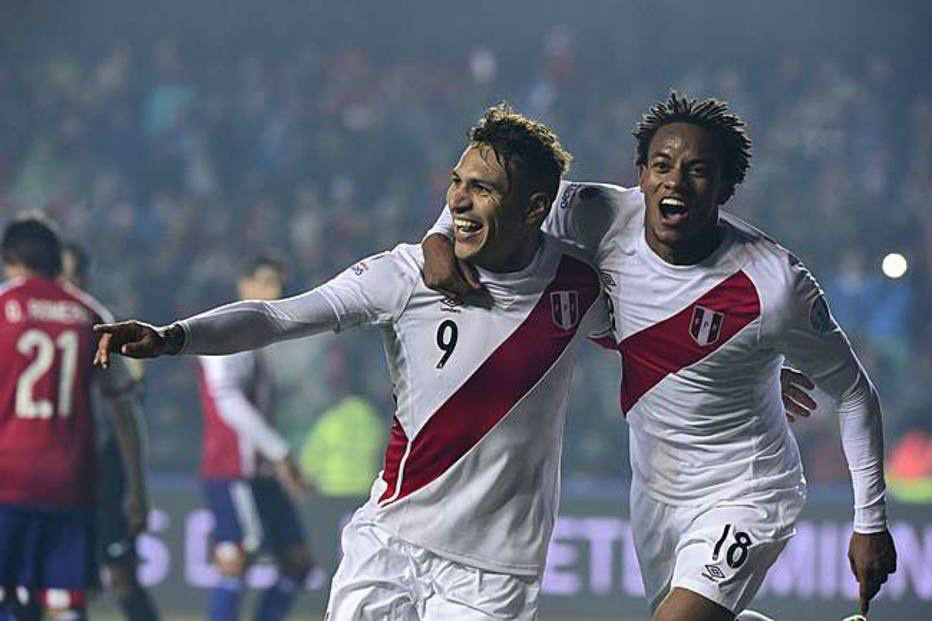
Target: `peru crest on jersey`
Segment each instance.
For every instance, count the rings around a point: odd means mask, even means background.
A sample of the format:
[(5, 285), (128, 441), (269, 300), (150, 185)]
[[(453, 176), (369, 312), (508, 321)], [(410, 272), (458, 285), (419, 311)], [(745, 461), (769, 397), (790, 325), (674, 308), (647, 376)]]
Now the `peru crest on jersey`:
[(552, 318), (555, 325), (565, 330), (569, 330), (576, 326), (579, 320), (579, 313), (578, 296), (577, 291), (557, 291), (551, 293), (551, 302)]
[(724, 321), (724, 313), (715, 311), (702, 306), (696, 305), (694, 308), (690, 325), (690, 334), (699, 346), (705, 346), (713, 344), (719, 339)]

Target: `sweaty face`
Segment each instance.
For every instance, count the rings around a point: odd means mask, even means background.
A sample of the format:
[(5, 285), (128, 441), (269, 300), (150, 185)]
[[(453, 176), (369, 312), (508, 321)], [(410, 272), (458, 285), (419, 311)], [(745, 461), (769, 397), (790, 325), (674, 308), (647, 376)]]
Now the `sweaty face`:
[(266, 266), (260, 266), (249, 276), (242, 277), (236, 282), (240, 299), (271, 300), (281, 298), (283, 291), (283, 281), (282, 274), (272, 267)]
[(646, 208), (646, 238), (650, 246), (663, 257), (691, 255), (694, 249), (704, 247), (712, 239), (717, 239), (718, 208), (722, 185), (721, 159), (718, 143), (714, 135), (700, 126), (680, 122), (663, 125), (655, 134), (649, 146), (647, 164), (639, 167), (640, 186), (645, 196)]
[(509, 260), (528, 234), (527, 209), (517, 199), (505, 170), (499, 162), (494, 151), (486, 145), (474, 144), (467, 147), (452, 172), (446, 199), (454, 220), (454, 251), (457, 257), (493, 271), (508, 271)]

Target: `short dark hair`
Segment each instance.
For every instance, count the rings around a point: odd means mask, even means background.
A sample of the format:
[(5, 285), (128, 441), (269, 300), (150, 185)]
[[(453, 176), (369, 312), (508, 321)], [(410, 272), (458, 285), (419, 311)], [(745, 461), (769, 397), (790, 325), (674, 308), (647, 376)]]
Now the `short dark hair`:
[(734, 193), (736, 186), (744, 181), (751, 157), (751, 141), (744, 121), (729, 109), (727, 102), (714, 98), (694, 99), (672, 90), (667, 99), (653, 104), (643, 116), (632, 133), (637, 140), (635, 162), (636, 166), (643, 166), (647, 164), (650, 143), (656, 133), (663, 125), (680, 122), (701, 126), (716, 136), (722, 146), (723, 158), (722, 178), (725, 185), (721, 198), (721, 202), (728, 200)]
[(47, 217), (37, 212), (27, 212), (17, 217), (5, 228), (0, 246), (3, 262), (7, 264), (20, 264), (31, 270), (49, 278), (57, 278), (62, 271), (61, 242), (55, 226)]
[(561, 177), (568, 169), (573, 156), (563, 147), (555, 133), (547, 126), (515, 112), (509, 104), (503, 102), (486, 110), (485, 115), (467, 132), (470, 142), (489, 146), (495, 153), (510, 179), (512, 170), (516, 169), (527, 173), (533, 187), (539, 187), (553, 199), (557, 194)]
[(89, 274), (91, 261), (90, 256), (84, 247), (74, 240), (65, 240), (61, 242), (62, 254), (71, 254), (74, 259), (74, 272), (80, 282), (86, 284)]
[(253, 276), (261, 268), (266, 267), (275, 271), (284, 278), (287, 272), (287, 265), (283, 256), (275, 250), (264, 250), (251, 256), (240, 264), (239, 278), (245, 278)]

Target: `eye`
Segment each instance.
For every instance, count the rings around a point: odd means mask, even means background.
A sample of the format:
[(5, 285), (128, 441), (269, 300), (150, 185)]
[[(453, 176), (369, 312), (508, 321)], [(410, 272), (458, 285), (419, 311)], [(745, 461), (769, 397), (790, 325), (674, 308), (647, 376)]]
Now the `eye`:
[(708, 172), (706, 166), (696, 166), (690, 169), (690, 174), (695, 177), (706, 177)]
[(474, 184), (474, 190), (476, 193), (486, 195), (490, 193), (491, 189), (487, 186), (480, 184)]
[(670, 170), (670, 165), (668, 161), (662, 160), (655, 160), (652, 165), (653, 170), (660, 172), (666, 172)]

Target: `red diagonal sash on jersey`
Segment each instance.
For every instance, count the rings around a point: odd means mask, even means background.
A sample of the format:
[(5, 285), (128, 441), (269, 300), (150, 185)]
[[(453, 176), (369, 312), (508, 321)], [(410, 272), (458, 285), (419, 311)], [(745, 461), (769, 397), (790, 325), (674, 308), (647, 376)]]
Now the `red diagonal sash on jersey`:
[(622, 356), (621, 409), (626, 414), (639, 399), (665, 377), (701, 360), (715, 351), (760, 315), (760, 304), (756, 288), (743, 271), (739, 271), (709, 291), (675, 315), (630, 336), (622, 341), (618, 347)]
[[(579, 322), (599, 295), (599, 282), (596, 272), (586, 264), (564, 254), (555, 276), (525, 320), (482, 364), (450, 398), (434, 413), (408, 447), (408, 439), (397, 418), (392, 428), (382, 477), (388, 486), (379, 502), (394, 502), (409, 495), (438, 478), (483, 438), (537, 383), (558, 359), (575, 335)], [(552, 295), (570, 291), (578, 292), (578, 314), (574, 325), (568, 329), (561, 328), (554, 319)], [(396, 491), (399, 479), (401, 487)]]

